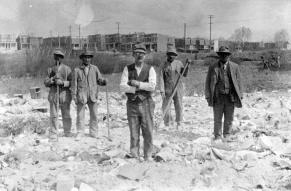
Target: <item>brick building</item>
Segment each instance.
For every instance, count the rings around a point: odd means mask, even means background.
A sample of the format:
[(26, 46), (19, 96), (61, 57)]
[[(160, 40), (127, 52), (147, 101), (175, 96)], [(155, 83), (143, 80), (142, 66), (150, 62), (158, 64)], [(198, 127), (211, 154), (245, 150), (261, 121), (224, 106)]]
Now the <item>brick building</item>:
[(1, 35), (0, 36), (0, 52), (12, 52), (17, 50), (16, 35), (10, 34), (3, 34)]
[(105, 35), (97, 34), (93, 35), (89, 35), (88, 38), (88, 49), (91, 50), (98, 51), (102, 51), (106, 50)]

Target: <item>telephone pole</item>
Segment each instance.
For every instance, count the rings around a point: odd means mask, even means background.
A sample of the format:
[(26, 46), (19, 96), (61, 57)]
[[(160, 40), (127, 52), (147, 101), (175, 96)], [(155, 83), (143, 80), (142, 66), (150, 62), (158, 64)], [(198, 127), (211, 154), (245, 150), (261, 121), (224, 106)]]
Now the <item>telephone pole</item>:
[(50, 38), (51, 44), (51, 48), (53, 47), (53, 43), (52, 40), (53, 42), (52, 35), (52, 30), (50, 30)]
[(72, 27), (73, 26), (69, 25), (69, 35), (71, 38), (72, 34)]
[(60, 48), (60, 37), (58, 32), (58, 48)]
[(212, 18), (214, 18), (214, 16), (212, 15), (207, 16), (209, 17), (210, 21), (209, 23), (210, 27), (210, 34), (209, 43), (210, 47), (209, 48), (211, 52), (212, 43), (211, 42), (211, 36), (212, 28), (211, 28), (213, 23), (212, 22)]
[(81, 51), (81, 28), (80, 23), (78, 28), (79, 30), (79, 48)]
[(184, 52), (186, 52), (186, 23), (184, 23)]
[(118, 31), (118, 42), (117, 46), (119, 46), (116, 48), (120, 49), (120, 39), (119, 28), (120, 22), (116, 22), (117, 26), (117, 31), (118, 29), (117, 33)]

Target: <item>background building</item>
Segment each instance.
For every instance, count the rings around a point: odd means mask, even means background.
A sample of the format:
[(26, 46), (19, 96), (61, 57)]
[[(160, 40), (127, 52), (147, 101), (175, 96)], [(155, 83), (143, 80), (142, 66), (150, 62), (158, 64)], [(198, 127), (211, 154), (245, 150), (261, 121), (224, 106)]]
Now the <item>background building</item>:
[(89, 35), (88, 38), (88, 48), (89, 50), (98, 51), (102, 51), (106, 50), (105, 37), (105, 35), (97, 34), (93, 35)]
[(0, 36), (0, 52), (12, 52), (17, 50), (16, 35), (10, 34), (3, 34), (1, 35)]

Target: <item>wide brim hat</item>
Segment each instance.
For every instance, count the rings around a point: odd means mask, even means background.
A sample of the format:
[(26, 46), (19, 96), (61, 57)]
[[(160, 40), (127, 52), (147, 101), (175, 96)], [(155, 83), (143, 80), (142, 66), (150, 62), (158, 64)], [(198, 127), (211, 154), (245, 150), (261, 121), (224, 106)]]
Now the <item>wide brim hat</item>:
[(56, 50), (52, 53), (55, 55), (57, 55), (63, 58), (64, 58), (65, 55), (64, 54), (61, 50)]
[(177, 56), (178, 55), (175, 47), (168, 47), (166, 54), (169, 55), (173, 55)]
[(231, 52), (230, 52), (228, 47), (225, 46), (221, 46), (217, 52), (215, 52), (219, 55), (224, 54), (228, 55), (231, 55)]
[(93, 52), (89, 51), (86, 51), (82, 53), (81, 54), (79, 57), (81, 59), (84, 57), (88, 57), (93, 58), (94, 55)]
[(146, 54), (146, 48), (144, 44), (136, 44), (133, 50), (134, 53), (142, 53)]

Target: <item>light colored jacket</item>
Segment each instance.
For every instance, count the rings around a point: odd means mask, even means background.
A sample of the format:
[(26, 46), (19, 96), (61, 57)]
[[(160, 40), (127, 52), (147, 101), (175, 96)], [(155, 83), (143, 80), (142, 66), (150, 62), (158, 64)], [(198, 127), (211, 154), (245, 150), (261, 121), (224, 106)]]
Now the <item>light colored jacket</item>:
[[(218, 81), (219, 69), (219, 63), (217, 62), (209, 66), (208, 72), (206, 77), (205, 88), (205, 97), (207, 101), (209, 106), (213, 106), (214, 97), (215, 93), (215, 88)], [(241, 101), (243, 97), (242, 92), (242, 85), (241, 76), (240, 72), (239, 67), (236, 63), (229, 61), (229, 65), (231, 76), (231, 80), (233, 84), (234, 88), (239, 99), (234, 103), (236, 107), (240, 108), (242, 105)]]
[(62, 63), (58, 66), (60, 67), (55, 66), (48, 68), (47, 75), (44, 82), (45, 86), (50, 88), (48, 96), (48, 100), (51, 102), (57, 102), (57, 87), (54, 82), (52, 84), (50, 78), (55, 77), (60, 78), (64, 83), (64, 85), (60, 86), (59, 87), (59, 103), (61, 104), (66, 103), (70, 103), (72, 99), (71, 95), (70, 88), (71, 83), (70, 82), (72, 78), (72, 72), (70, 67)]
[(90, 64), (89, 65), (89, 71), (87, 76), (86, 77), (85, 70), (85, 66), (83, 65), (79, 67), (75, 68), (71, 85), (72, 95), (74, 99), (76, 99), (78, 103), (86, 104), (89, 100), (89, 98), (92, 102), (96, 102), (98, 97), (98, 85), (104, 85), (104, 80), (97, 66)]
[[(161, 69), (160, 76), (160, 92), (162, 92), (169, 96), (172, 92), (175, 84), (184, 67), (183, 63), (182, 62), (178, 60), (175, 60), (170, 64), (166, 62), (165, 62)], [(180, 81), (177, 88), (178, 88), (177, 91), (182, 91), (183, 89), (183, 84), (181, 79)], [(166, 81), (165, 76), (164, 77), (166, 71), (170, 76), (171, 81)], [(186, 71), (184, 74), (184, 77), (188, 76), (187, 75)]]

